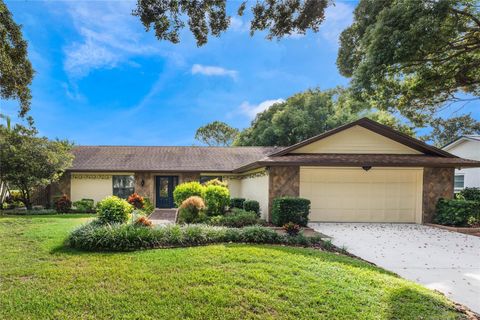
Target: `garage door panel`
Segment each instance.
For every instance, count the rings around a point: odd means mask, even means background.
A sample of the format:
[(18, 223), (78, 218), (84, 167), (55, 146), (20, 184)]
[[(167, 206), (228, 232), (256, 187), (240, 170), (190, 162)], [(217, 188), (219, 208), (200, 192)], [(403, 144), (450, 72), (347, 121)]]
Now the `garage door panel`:
[(332, 168), (302, 167), (300, 171), (300, 196), (311, 200), (311, 221), (354, 222), (420, 222), (421, 212), (421, 194), (423, 169), (373, 168), (368, 171), (358, 168)]

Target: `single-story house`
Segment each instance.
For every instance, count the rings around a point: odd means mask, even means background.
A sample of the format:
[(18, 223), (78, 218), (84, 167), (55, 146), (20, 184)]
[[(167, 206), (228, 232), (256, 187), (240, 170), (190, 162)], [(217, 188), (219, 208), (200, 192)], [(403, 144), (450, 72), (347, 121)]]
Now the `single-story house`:
[(480, 162), (461, 158), (368, 119), (364, 118), (285, 148), (273, 147), (127, 146), (79, 146), (74, 148), (75, 159), (71, 168), (67, 171), (59, 182), (50, 187), (51, 196), (66, 194), (74, 201), (84, 198), (99, 200), (112, 194), (125, 197), (134, 191), (151, 199), (157, 208), (173, 208), (173, 190), (177, 184), (187, 181), (204, 181), (218, 176), (228, 183), (231, 195), (259, 201), (263, 217), (269, 220), (273, 199), (280, 196), (300, 196), (311, 200), (310, 221), (424, 223), (432, 220), (437, 200), (442, 197), (451, 199), (454, 189), (454, 168), (479, 167)]
[[(442, 148), (443, 150), (460, 157), (473, 160), (480, 160), (480, 135), (465, 135), (453, 141)], [(460, 191), (467, 187), (475, 187), (480, 188), (480, 168), (460, 168), (455, 170), (454, 185), (455, 192)]]

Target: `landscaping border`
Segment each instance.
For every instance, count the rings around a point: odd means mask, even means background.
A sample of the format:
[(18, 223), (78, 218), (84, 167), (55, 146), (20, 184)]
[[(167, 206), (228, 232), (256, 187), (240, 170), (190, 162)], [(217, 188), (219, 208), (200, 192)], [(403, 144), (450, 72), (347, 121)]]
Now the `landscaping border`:
[(456, 232), (465, 234), (469, 235), (478, 236), (480, 237), (480, 228), (478, 227), (456, 227), (440, 225), (438, 224), (427, 223), (424, 225), (428, 226), (446, 230), (453, 232)]

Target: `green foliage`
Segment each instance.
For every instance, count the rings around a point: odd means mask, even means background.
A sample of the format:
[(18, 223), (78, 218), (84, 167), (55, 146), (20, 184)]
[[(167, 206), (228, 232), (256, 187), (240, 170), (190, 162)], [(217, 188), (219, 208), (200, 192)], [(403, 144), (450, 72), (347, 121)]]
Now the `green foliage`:
[[(231, 24), (231, 17), (227, 14), (226, 0), (216, 1), (143, 0), (139, 0), (134, 15), (138, 16), (148, 32), (153, 27), (157, 39), (180, 43), (180, 32), (185, 26), (184, 16), (188, 16), (188, 26), (196, 40), (198, 47), (206, 44), (210, 35), (218, 38)], [(327, 0), (299, 0), (297, 1), (257, 1), (251, 7), (250, 35), (252, 35), (257, 31), (268, 31), (266, 39), (280, 38), (293, 34), (304, 34), (309, 30), (317, 32), (324, 19), (324, 12), (329, 3)], [(242, 16), (246, 8), (247, 1), (240, 3), (236, 14)]]
[(228, 188), (214, 185), (210, 185), (205, 188), (205, 193), (204, 197), (207, 209), (207, 214), (211, 216), (219, 215), (223, 215), (225, 213), (226, 207), (229, 204), (230, 196)]
[(430, 134), (419, 137), (425, 141), (431, 143), (440, 148), (457, 139), (465, 135), (480, 134), (480, 123), (474, 119), (469, 114), (456, 117), (451, 117), (447, 119), (439, 118), (430, 121), (429, 124), (432, 128)]
[(243, 207), (243, 205), (246, 199), (244, 198), (231, 198), (230, 201), (230, 208), (238, 208), (242, 209)]
[(30, 109), (31, 92), (29, 87), (33, 79), (34, 71), (28, 57), (28, 43), (23, 39), (20, 25), (15, 23), (11, 14), (3, 0), (0, 0), (0, 97), (4, 100), (14, 99), (19, 101), (20, 105), (19, 116), (24, 116)]
[(225, 187), (228, 187), (228, 184), (226, 182), (222, 181), (217, 178), (209, 180), (202, 184), (205, 186), (213, 185)]
[(301, 228), (299, 225), (292, 222), (287, 222), (289, 223), (284, 224), (282, 228), (284, 229), (287, 234), (291, 236), (295, 236), (298, 235), (301, 230)]
[(398, 109), (403, 115), (420, 125), (428, 120), (431, 113), (448, 103), (452, 103), (464, 100), (465, 95), (457, 93), (462, 92), (478, 97), (480, 93), (480, 57), (478, 50), (480, 43), (478, 32), (480, 25), (480, 11), (476, 1), (466, 0), (451, 0), (427, 1), (407, 0), (381, 1), (361, 0), (355, 10), (353, 24), (343, 31), (340, 37), (340, 46), (337, 60), (337, 64), (342, 75), (352, 78), (351, 86), (356, 96), (365, 101), (375, 108), (387, 110)]
[(5, 210), (0, 210), (0, 215), (17, 215), (21, 216), (28, 215), (54, 215), (58, 213), (55, 209), (36, 209), (28, 210), (22, 209), (24, 210), (14, 209), (9, 209)]
[(363, 117), (369, 117), (378, 122), (383, 123), (408, 134), (413, 135), (412, 129), (404, 124), (388, 112), (380, 112), (370, 109), (370, 105), (356, 101), (346, 89), (339, 88), (323, 91), (319, 89), (309, 90), (293, 95), (284, 102), (274, 104), (264, 111), (258, 114), (249, 127), (242, 131), (235, 140), (234, 145), (245, 146), (289, 146)]
[(119, 198), (115, 196), (109, 196), (104, 199), (98, 203), (97, 208), (98, 218), (99, 222), (106, 224), (124, 223), (128, 220), (130, 215), (133, 211), (133, 206), (129, 204), (126, 200)]
[(73, 160), (73, 156), (70, 151), (72, 146), (68, 141), (50, 140), (44, 137), (38, 137), (37, 132), (35, 128), (27, 128), (17, 124), (12, 130), (0, 125), (0, 170), (0, 180), (5, 181), (10, 188), (20, 190), (22, 201), (28, 209), (32, 209), (32, 196), (35, 190), (44, 187), (53, 182), (57, 181), (66, 169), (71, 166)]
[(272, 214), (272, 223), (277, 226), (282, 226), (290, 222), (297, 224), (301, 226), (307, 226), (308, 220), (308, 216), (310, 212), (310, 200), (302, 198), (290, 197), (281, 197), (273, 199)]
[(205, 189), (205, 187), (198, 182), (192, 181), (194, 182), (188, 182), (177, 185), (173, 193), (175, 205), (179, 206), (188, 198), (193, 196), (204, 197)]
[(95, 221), (72, 231), (67, 240), (67, 245), (74, 248), (93, 251), (125, 251), (154, 248), (183, 247), (203, 245), (215, 243), (230, 242), (284, 244), (309, 246), (321, 243), (319, 237), (309, 237), (299, 236), (295, 239), (289, 239), (269, 228), (258, 226), (250, 226), (243, 228), (231, 228), (202, 225), (170, 225), (158, 228), (147, 228), (133, 224), (121, 224), (105, 225)]
[(480, 202), (480, 188), (476, 187), (467, 187), (459, 192), (458, 194), (459, 198), (466, 200), (472, 201), (476, 201)]
[(222, 215), (218, 216), (214, 216), (210, 218), (209, 222), (213, 225), (224, 226), (228, 227), (241, 228), (247, 226), (259, 224), (260, 222), (257, 216), (254, 212), (249, 212), (242, 209), (234, 208), (231, 213), (229, 213), (223, 216)]
[(75, 207), (76, 212), (85, 213), (91, 213), (95, 212), (94, 200), (92, 199), (83, 199), (73, 202), (73, 206)]
[(65, 195), (64, 195), (58, 199), (55, 203), (55, 208), (58, 213), (67, 213), (71, 210), (72, 204), (71, 200)]
[(146, 197), (144, 197), (144, 202), (142, 211), (147, 215), (150, 215), (155, 209), (155, 208), (152, 203), (150, 199)]
[(209, 146), (230, 146), (238, 134), (239, 130), (231, 127), (225, 123), (220, 121), (215, 121), (197, 129), (195, 136), (195, 139)]
[(434, 220), (438, 224), (450, 226), (468, 226), (469, 219), (473, 217), (476, 219), (480, 219), (480, 202), (457, 199), (440, 199), (437, 203), (436, 210), (436, 214)]
[(260, 214), (260, 205), (258, 201), (254, 200), (245, 200), (243, 204), (243, 209), (247, 211), (254, 212), (259, 218)]
[(183, 201), (178, 212), (178, 223), (183, 224), (198, 223), (204, 221), (206, 217), (204, 210), (206, 207), (203, 199), (197, 196), (192, 196)]

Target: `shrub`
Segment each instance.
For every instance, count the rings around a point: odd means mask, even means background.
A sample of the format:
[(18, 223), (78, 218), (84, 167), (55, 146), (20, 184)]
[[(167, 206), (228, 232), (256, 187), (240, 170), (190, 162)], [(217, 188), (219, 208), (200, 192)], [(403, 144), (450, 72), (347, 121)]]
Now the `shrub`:
[(196, 196), (192, 196), (183, 201), (181, 205), (180, 205), (178, 221), (180, 223), (192, 223), (199, 222), (205, 218), (202, 212), (205, 208), (205, 204), (202, 198)]
[(260, 214), (260, 206), (258, 201), (252, 200), (246, 200), (243, 205), (243, 209), (247, 211), (251, 211), (256, 213), (259, 218)]
[(91, 213), (95, 212), (94, 201), (93, 199), (83, 199), (76, 201), (72, 204), (75, 208), (75, 212), (84, 213)]
[(242, 229), (199, 225), (187, 225), (183, 226), (171, 225), (155, 228), (147, 228), (133, 224), (101, 224), (97, 220), (75, 229), (66, 240), (66, 244), (71, 247), (85, 250), (98, 251), (127, 251), (151, 248), (164, 248), (193, 246), (227, 242), (234, 242), (284, 244), (308, 246), (321, 243), (320, 237), (308, 237), (301, 235), (290, 237), (279, 235), (272, 229), (258, 226), (247, 227)]
[(70, 200), (67, 196), (68, 195), (64, 195), (58, 199), (55, 203), (55, 208), (58, 213), (65, 213), (69, 212), (72, 206), (72, 202)]
[(144, 198), (135, 192), (129, 196), (127, 200), (134, 208), (138, 209), (142, 209), (144, 206)]
[(243, 242), (254, 243), (282, 243), (283, 237), (273, 230), (272, 229), (259, 226), (249, 226), (242, 229), (241, 238)]
[(242, 209), (234, 208), (231, 213), (224, 216), (215, 216), (210, 218), (210, 224), (214, 225), (239, 228), (259, 224), (259, 220), (257, 216), (254, 212), (248, 212)]
[(226, 187), (219, 186), (213, 185), (208, 185), (205, 190), (205, 201), (207, 208), (207, 214), (211, 216), (218, 215), (223, 215), (226, 207), (229, 203), (230, 196), (229, 191)]
[(146, 215), (150, 215), (155, 209), (155, 208), (149, 198), (145, 197), (144, 198), (143, 197), (144, 201), (143, 209), (142, 209)]
[(290, 197), (280, 197), (273, 200), (272, 213), (272, 222), (277, 226), (282, 226), (288, 222), (292, 222), (301, 226), (306, 226), (308, 222), (308, 217), (310, 210), (310, 200), (302, 198)]
[(238, 208), (243, 209), (244, 207), (243, 205), (246, 199), (244, 198), (231, 198), (230, 201), (230, 208)]
[(204, 186), (209, 186), (211, 185), (224, 187), (228, 187), (228, 185), (227, 183), (222, 181), (217, 178), (210, 180), (204, 183)]
[(126, 200), (119, 198), (115, 196), (109, 196), (98, 203), (97, 210), (98, 216), (101, 223), (124, 223), (129, 219), (129, 215), (133, 212), (133, 208)]
[(153, 225), (151, 220), (144, 216), (140, 216), (134, 223), (134, 225), (138, 226), (151, 227)]
[(205, 190), (205, 187), (200, 184), (201, 183), (195, 182), (186, 182), (188, 183), (183, 183), (178, 185), (174, 190), (173, 194), (174, 198), (174, 201), (177, 206), (180, 206), (184, 200), (185, 201), (188, 198), (194, 196), (202, 197), (203, 198)]
[(480, 227), (480, 217), (476, 217), (472, 216), (468, 218), (467, 223), (470, 227), (478, 227), (476, 228)]
[(457, 194), (458, 198), (460, 199), (472, 201), (476, 201), (480, 202), (480, 188), (475, 188), (477, 187), (470, 188), (468, 187), (464, 189)]
[(442, 225), (457, 226), (468, 226), (469, 217), (480, 218), (480, 202), (464, 200), (454, 199), (440, 199), (437, 203), (436, 210), (436, 215), (434, 219), (435, 222)]
[(294, 236), (298, 235), (301, 229), (301, 228), (299, 225), (292, 222), (289, 222), (285, 224), (284, 223), (283, 228), (288, 235), (290, 236)]

